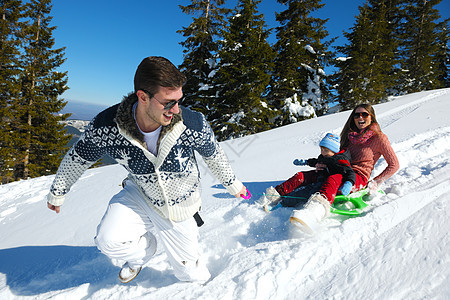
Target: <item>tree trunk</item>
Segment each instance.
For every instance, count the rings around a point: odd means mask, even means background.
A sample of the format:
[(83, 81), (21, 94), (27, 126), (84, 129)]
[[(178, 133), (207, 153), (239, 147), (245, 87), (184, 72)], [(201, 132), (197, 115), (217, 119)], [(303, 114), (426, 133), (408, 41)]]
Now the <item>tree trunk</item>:
[[(29, 106), (28, 115), (27, 126), (28, 124), (27, 138), (26, 151), (23, 163), (24, 163), (24, 171), (23, 175), (25, 179), (29, 177), (30, 174), (28, 166), (30, 162), (31, 137), (31, 133), (32, 119), (31, 111), (33, 108), (33, 99), (32, 97), (35, 86), (35, 77), (36, 75), (34, 70), (33, 70), (31, 78), (32, 82), (30, 92), (30, 97), (28, 105)], [(38, 18), (36, 38), (35, 40), (36, 46), (39, 39), (40, 23), (40, 17)], [(34, 65), (36, 61), (36, 56), (34, 59)]]

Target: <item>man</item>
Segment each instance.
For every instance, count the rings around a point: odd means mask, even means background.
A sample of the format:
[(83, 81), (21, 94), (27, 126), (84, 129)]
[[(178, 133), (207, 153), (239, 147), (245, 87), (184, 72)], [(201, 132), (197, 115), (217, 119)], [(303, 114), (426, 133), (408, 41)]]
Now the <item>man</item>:
[(129, 174), (125, 181), (123, 190), (113, 197), (101, 222), (98, 227), (95, 242), (100, 251), (109, 257), (114, 265), (121, 267), (119, 278), (121, 282), (126, 283), (134, 279), (156, 251), (156, 239), (149, 229), (154, 228), (173, 268), (175, 275), (179, 280), (205, 282), (210, 278), (210, 274), (200, 256), (198, 241), (198, 228), (202, 222), (198, 212), (201, 206), (199, 170), (194, 155), (194, 150), (200, 154), (212, 172), (233, 196), (239, 197), (246, 194), (246, 188), (235, 176), (223, 151), (215, 139), (212, 130), (201, 113), (192, 111), (179, 105), (183, 95), (182, 88), (187, 78), (167, 59), (160, 57), (148, 57), (143, 60), (137, 69), (134, 80), (135, 92), (124, 98), (122, 102), (103, 111), (93, 119), (84, 133), (63, 159), (57, 173), (48, 196), (48, 208), (58, 213), (71, 186), (75, 183), (85, 170), (106, 153), (126, 168)]

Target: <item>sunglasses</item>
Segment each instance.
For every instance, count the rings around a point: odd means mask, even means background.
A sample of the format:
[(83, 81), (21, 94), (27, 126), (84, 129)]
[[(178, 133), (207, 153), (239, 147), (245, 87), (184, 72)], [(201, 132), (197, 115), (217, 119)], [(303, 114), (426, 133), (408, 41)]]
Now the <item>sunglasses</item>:
[(184, 98), (182, 98), (178, 100), (173, 100), (169, 102), (164, 104), (153, 95), (149, 92), (143, 89), (142, 90), (142, 91), (148, 94), (150, 98), (153, 98), (162, 105), (163, 105), (163, 109), (167, 111), (174, 107), (175, 105), (180, 103)]
[(360, 112), (358, 113), (354, 113), (354, 114), (353, 118), (355, 119), (359, 119), (361, 117), (365, 118), (369, 117), (370, 114), (366, 112)]

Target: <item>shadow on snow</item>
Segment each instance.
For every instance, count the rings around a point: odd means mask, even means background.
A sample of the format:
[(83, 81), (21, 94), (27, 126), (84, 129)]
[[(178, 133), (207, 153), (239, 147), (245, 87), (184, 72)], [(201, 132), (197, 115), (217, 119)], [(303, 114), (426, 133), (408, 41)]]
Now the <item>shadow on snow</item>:
[(116, 268), (94, 247), (58, 246), (25, 246), (22, 247), (0, 250), (0, 273), (6, 274), (6, 283), (12, 292), (17, 295), (28, 296), (76, 287), (86, 283), (97, 283), (105, 280), (105, 276), (109, 277), (116, 272), (111, 272)]

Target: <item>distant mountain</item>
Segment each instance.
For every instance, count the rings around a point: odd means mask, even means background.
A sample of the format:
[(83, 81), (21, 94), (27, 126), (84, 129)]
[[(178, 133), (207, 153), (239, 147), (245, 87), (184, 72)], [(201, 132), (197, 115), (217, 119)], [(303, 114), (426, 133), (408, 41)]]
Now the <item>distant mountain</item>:
[(62, 111), (62, 113), (69, 113), (73, 114), (67, 119), (72, 120), (82, 120), (89, 121), (94, 117), (100, 112), (107, 108), (109, 106), (90, 103), (76, 101), (72, 100), (68, 100), (68, 102)]
[(72, 137), (68, 144), (70, 148), (78, 139), (85, 130), (85, 128), (89, 123), (89, 121), (79, 120), (68, 120), (63, 122), (65, 125), (65, 129), (67, 130), (67, 134), (73, 135), (72, 136)]
[[(107, 108), (107, 106), (95, 104), (81, 102), (69, 100), (62, 113), (71, 113), (72, 115), (64, 122), (67, 133), (72, 135), (72, 137), (68, 144), (70, 148), (79, 138), (84, 131), (90, 120), (91, 120), (100, 112)], [(100, 165), (108, 165), (117, 163), (113, 159), (108, 156), (104, 156), (101, 161)]]

